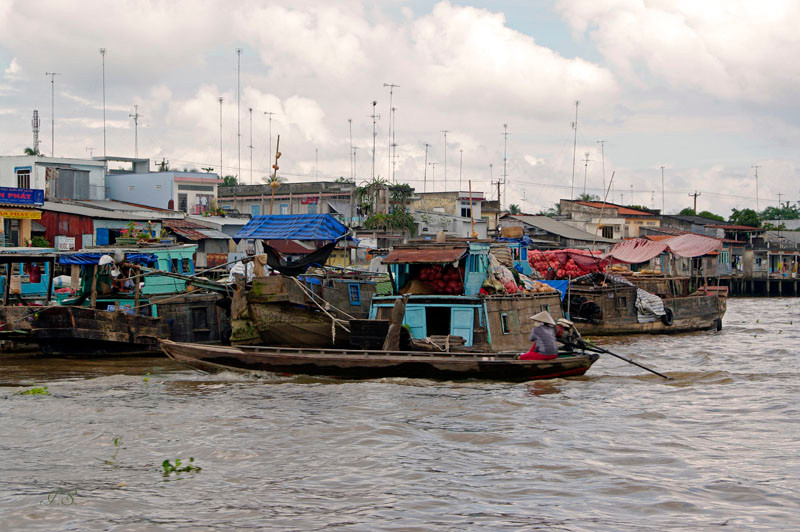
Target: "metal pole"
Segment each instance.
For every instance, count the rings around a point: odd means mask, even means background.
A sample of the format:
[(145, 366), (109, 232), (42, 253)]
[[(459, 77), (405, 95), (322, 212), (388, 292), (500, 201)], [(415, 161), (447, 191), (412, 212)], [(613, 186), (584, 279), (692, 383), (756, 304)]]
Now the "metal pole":
[[(608, 141), (601, 140), (596, 142), (601, 145), (601, 150), (602, 167), (603, 189), (603, 201), (605, 201), (607, 196), (606, 191), (605, 179), (604, 156), (604, 144)], [(613, 195), (612, 197), (612, 203), (613, 201)]]
[(352, 119), (348, 118), (349, 131), (350, 145), (350, 149), (349, 154), (351, 169), (351, 175), (350, 173), (351, 180), (354, 180), (354, 158), (353, 154), (352, 133)]
[[(264, 112), (265, 115), (268, 115), (269, 123), (269, 132), (268, 155), (268, 167), (270, 162), (272, 162), (272, 151), (271, 147), (272, 135), (271, 129), (272, 115), (276, 114), (275, 113), (271, 112)], [(268, 173), (269, 175), (269, 170)]]
[[(463, 159), (463, 149), (460, 149), (460, 155), (459, 176), (459, 191), (461, 190), (462, 184), (462, 179)], [(470, 182), (470, 187), (471, 185), (471, 180)]]
[(758, 165), (754, 165), (751, 167), (755, 169), (755, 174), (756, 196), (756, 211), (758, 214), (759, 210), (759, 206), (758, 187), (758, 169), (762, 166)]
[(223, 104), (223, 97), (218, 97), (220, 108), (219, 122), (220, 124), (220, 156), (219, 177), (224, 179), (223, 164), (223, 135), (222, 122), (223, 110), (222, 112)]
[(578, 120), (578, 107), (580, 102), (576, 100), (575, 107), (575, 120), (572, 125), (574, 130), (573, 160), (572, 169), (572, 175), (571, 194), (570, 199), (574, 199), (574, 181), (575, 173), (576, 151), (577, 136)]
[[(503, 192), (505, 192), (506, 183), (507, 179), (507, 135), (508, 137), (507, 128), (507, 124), (503, 124), (504, 130), (503, 137), (504, 135), (504, 149), (503, 172)], [(500, 206), (502, 210), (502, 202)]]
[(377, 101), (372, 101), (373, 109), (372, 117), (373, 121), (373, 139), (372, 162), (371, 179), (374, 180), (375, 176), (375, 154), (376, 134), (377, 136), (376, 127), (376, 120), (377, 116), (376, 113), (376, 109)]
[(428, 162), (427, 163), (428, 155), (428, 149), (430, 145), (426, 143), (425, 144), (425, 158), (424, 169), (423, 190), (424, 194), (426, 191), (427, 174), (427, 170)]
[(241, 148), (240, 143), (241, 139), (240, 130), (240, 61), (242, 51), (241, 47), (236, 49), (237, 57), (237, 140), (238, 162), (238, 172), (237, 179), (241, 179)]
[(105, 60), (106, 48), (100, 48), (100, 52), (102, 59), (102, 77), (103, 117), (103, 152), (104, 158), (106, 155), (106, 112), (105, 89)]
[(388, 140), (388, 149), (387, 153), (389, 154), (388, 160), (389, 164), (387, 167), (387, 178), (391, 176), (391, 165), (392, 157), (391, 157), (393, 122), (392, 109), (393, 89), (399, 87), (399, 85), (388, 83), (384, 83), (383, 86), (390, 89), (389, 111), (390, 111), (389, 123)]
[[(442, 130), (444, 137), (444, 192), (447, 188), (447, 134), (450, 130)], [(435, 191), (435, 184), (434, 189)]]
[(47, 72), (46, 75), (51, 77), (51, 157), (54, 157), (54, 79), (55, 75), (60, 75), (59, 73), (53, 72)]
[(250, 152), (250, 162), (251, 186), (253, 183), (253, 147), (252, 124), (252, 113), (253, 109), (252, 106), (249, 110), (249, 116), (250, 138), (250, 146), (249, 144)]
[(662, 210), (661, 215), (665, 214), (665, 196), (664, 175), (664, 168), (665, 168), (662, 164), (661, 169), (662, 191)]

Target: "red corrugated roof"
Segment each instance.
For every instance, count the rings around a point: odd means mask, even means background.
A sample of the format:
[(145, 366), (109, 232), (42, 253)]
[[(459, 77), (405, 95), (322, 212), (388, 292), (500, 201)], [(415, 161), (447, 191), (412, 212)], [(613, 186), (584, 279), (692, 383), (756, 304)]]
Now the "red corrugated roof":
[(766, 231), (766, 229), (749, 226), (739, 225), (735, 225), (731, 224), (729, 225), (715, 224), (713, 225), (709, 224), (709, 227), (713, 227), (731, 230), (750, 231)]
[(434, 248), (430, 249), (396, 249), (390, 252), (382, 261), (383, 264), (433, 263), (438, 264), (449, 263), (458, 260), (466, 254), (466, 249), (462, 248), (455, 249), (451, 248)]
[(645, 212), (632, 209), (625, 207), (618, 206), (609, 204), (605, 204), (605, 208), (602, 202), (598, 202), (578, 201), (577, 204), (589, 206), (600, 209), (604, 208), (607, 210), (610, 209), (617, 209), (618, 213), (622, 215), (652, 216), (655, 216), (651, 213)]
[(194, 241), (206, 239), (208, 237), (196, 230), (198, 229), (207, 229), (203, 226), (196, 223), (184, 220), (164, 220), (164, 225), (177, 234)]

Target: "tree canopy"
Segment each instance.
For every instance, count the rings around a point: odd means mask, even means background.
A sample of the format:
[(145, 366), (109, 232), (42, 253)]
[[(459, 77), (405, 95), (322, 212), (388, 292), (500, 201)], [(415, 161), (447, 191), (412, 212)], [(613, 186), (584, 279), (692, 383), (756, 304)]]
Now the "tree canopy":
[(702, 211), (698, 213), (697, 212), (697, 216), (704, 218), (710, 219), (712, 220), (724, 222), (725, 218), (722, 216), (718, 215), (706, 210), (707, 211)]
[(743, 209), (741, 210), (734, 208), (728, 220), (732, 224), (755, 227), (759, 227), (760, 225), (759, 215), (754, 209)]
[(781, 204), (777, 207), (770, 206), (763, 210), (759, 215), (762, 220), (779, 220), (800, 219), (800, 208), (796, 205), (791, 205), (788, 201), (783, 204)]
[(236, 177), (232, 175), (227, 175), (222, 178), (222, 186), (234, 186), (238, 185), (238, 181)]
[(512, 214), (517, 215), (521, 213), (520, 207), (516, 204), (510, 204), (509, 207), (509, 213)]
[(687, 208), (682, 209), (678, 214), (680, 216), (697, 216), (697, 215), (696, 211), (692, 208), (687, 207)]

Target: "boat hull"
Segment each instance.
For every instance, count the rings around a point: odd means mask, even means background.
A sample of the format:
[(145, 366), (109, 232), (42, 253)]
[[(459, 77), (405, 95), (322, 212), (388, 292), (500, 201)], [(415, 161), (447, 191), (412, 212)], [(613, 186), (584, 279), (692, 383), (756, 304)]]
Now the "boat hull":
[(558, 378), (583, 375), (599, 357), (594, 354), (574, 354), (547, 361), (519, 360), (512, 354), (441, 353), (397, 352), (326, 349), (310, 349), (267, 347), (224, 347), (162, 341), (160, 346), (170, 358), (187, 365), (204, 370), (235, 369), (290, 374), (317, 375), (348, 379), (362, 379), (398, 377), (449, 380), (479, 379), (512, 382)]

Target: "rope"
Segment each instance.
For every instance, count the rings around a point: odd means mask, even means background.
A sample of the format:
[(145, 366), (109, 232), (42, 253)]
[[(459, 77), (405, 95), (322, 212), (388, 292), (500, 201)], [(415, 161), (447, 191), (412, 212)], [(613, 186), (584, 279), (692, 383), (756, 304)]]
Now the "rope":
[(293, 277), (292, 278), (309, 298), (313, 300), (319, 299), (325, 303), (328, 307), (333, 309), (350, 319), (356, 319), (355, 317), (342, 310), (330, 303), (320, 296), (312, 292), (301, 282), (297, 278)]
[[(325, 314), (332, 320), (332, 336), (335, 342), (335, 325), (337, 325), (343, 329), (350, 334), (350, 329), (343, 325), (341, 322), (345, 321), (338, 318), (332, 315), (316, 301), (316, 299), (312, 293), (311, 301)], [(308, 291), (297, 278), (292, 277), (293, 280), (299, 285), (306, 295), (308, 295)], [(341, 311), (339, 311), (346, 315), (348, 315)], [(351, 315), (350, 319), (354, 319)], [(326, 302), (328, 305), (330, 304)], [(332, 304), (331, 307), (336, 308), (332, 306)]]

